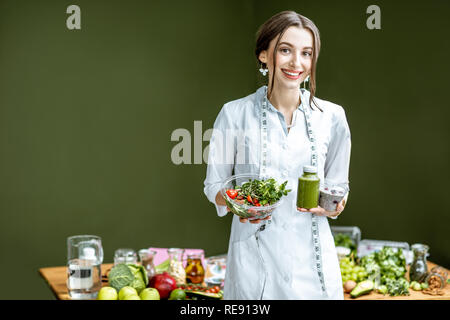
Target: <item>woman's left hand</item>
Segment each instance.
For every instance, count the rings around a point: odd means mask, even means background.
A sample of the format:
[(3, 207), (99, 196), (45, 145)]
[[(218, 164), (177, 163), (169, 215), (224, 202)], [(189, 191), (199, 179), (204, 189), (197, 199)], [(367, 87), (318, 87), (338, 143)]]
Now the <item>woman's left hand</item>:
[(336, 207), (336, 211), (327, 211), (323, 208), (319, 206), (315, 208), (308, 209), (302, 208), (297, 207), (297, 210), (301, 212), (310, 212), (316, 215), (321, 216), (325, 216), (329, 217), (332, 216), (336, 216), (338, 215), (344, 210), (345, 200), (343, 200), (337, 204)]

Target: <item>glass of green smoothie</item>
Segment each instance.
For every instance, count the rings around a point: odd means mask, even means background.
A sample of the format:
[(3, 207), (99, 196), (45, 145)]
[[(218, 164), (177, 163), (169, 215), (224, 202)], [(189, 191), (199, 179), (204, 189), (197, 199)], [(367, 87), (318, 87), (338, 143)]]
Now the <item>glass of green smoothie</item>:
[(325, 180), (325, 182), (320, 186), (319, 201), (319, 206), (326, 210), (332, 212), (336, 211), (337, 205), (344, 198), (348, 191), (348, 187), (343, 184), (335, 184), (329, 181)]

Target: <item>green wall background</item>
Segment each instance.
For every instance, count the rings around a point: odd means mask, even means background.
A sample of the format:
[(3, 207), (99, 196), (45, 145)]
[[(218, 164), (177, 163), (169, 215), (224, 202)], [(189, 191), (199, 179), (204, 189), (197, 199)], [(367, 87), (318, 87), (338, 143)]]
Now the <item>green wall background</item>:
[[(345, 213), (331, 224), (361, 227), (362, 238), (426, 243), (431, 247), (429, 260), (450, 267), (447, 237), (449, 210), (445, 204), (448, 191), (449, 136), (447, 91), (450, 50), (448, 40), (450, 3), (446, 1), (313, 1), (94, 1), (0, 1), (0, 251), (0, 273), (5, 275), (0, 299), (53, 299), (53, 295), (38, 273), (40, 267), (64, 265), (66, 261), (66, 237), (76, 234), (94, 234), (102, 236), (106, 262), (112, 262), (114, 250), (120, 247), (144, 248), (149, 246), (203, 248), (207, 255), (226, 253), (231, 217), (219, 218), (203, 193), (206, 164), (174, 165), (171, 161), (171, 150), (177, 143), (169, 139), (176, 128), (186, 128), (193, 134), (195, 121), (202, 121), (203, 131), (211, 127), (222, 105), (226, 102), (249, 94), (262, 84), (253, 54), (255, 33), (259, 25), (275, 13), (290, 8), (312, 19), (321, 31), (322, 46), (318, 66), (318, 97), (341, 104), (345, 108), (352, 134), (351, 193)], [(71, 3), (81, 6), (82, 30), (66, 29), (66, 9)], [(372, 4), (380, 5), (382, 30), (368, 30), (366, 8)]]

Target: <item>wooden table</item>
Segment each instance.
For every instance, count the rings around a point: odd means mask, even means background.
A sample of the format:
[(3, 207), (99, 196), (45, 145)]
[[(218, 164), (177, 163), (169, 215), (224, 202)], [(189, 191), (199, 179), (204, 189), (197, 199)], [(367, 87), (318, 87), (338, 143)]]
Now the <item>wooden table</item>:
[[(59, 267), (51, 267), (38, 269), (40, 274), (48, 284), (58, 300), (70, 300), (66, 284), (67, 276), (67, 270), (65, 266), (61, 266)], [(444, 290), (444, 295), (440, 296), (439, 295), (435, 296), (425, 294), (420, 291), (415, 291), (409, 288), (410, 296), (401, 296), (393, 297), (372, 292), (370, 294), (364, 295), (355, 299), (352, 299), (349, 294), (344, 294), (344, 298), (347, 300), (450, 300), (450, 284), (447, 284)], [(102, 285), (104, 286), (108, 285), (106, 274), (114, 264), (110, 263), (108, 264), (102, 264), (101, 268), (102, 274)], [(428, 268), (429, 270), (436, 265), (431, 262), (428, 262)]]
[[(344, 299), (347, 300), (450, 300), (450, 284), (447, 284), (444, 288), (444, 295), (430, 295), (422, 293), (422, 291), (416, 291), (409, 287), (410, 296), (389, 296), (388, 294), (384, 295), (377, 293), (373, 291), (366, 295), (361, 296), (357, 298), (351, 298), (350, 294), (344, 293)], [(430, 269), (437, 265), (429, 261), (427, 261), (428, 270), (432, 270)], [(407, 266), (407, 278), (409, 281), (409, 266)], [(447, 269), (448, 274), (450, 274)]]
[[(60, 266), (56, 267), (50, 267), (38, 269), (40, 274), (44, 279), (47, 283), (57, 299), (62, 300), (70, 300), (70, 296), (69, 296), (66, 282), (67, 280), (67, 266)], [(106, 275), (112, 267), (113, 263), (107, 264), (101, 264), (102, 280), (102, 286), (108, 286), (108, 280)]]

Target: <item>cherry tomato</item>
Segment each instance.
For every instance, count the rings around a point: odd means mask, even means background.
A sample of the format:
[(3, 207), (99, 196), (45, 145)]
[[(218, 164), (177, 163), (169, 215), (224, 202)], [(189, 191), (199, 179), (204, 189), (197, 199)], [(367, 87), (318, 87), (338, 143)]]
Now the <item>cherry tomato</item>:
[(258, 207), (262, 205), (260, 203), (256, 203), (255, 206), (259, 206)]
[(259, 203), (258, 199), (256, 197), (255, 199), (254, 197), (253, 202), (255, 205)]
[(236, 190), (234, 189), (230, 189), (226, 191), (227, 195), (232, 199), (236, 198), (237, 194), (238, 194)]

